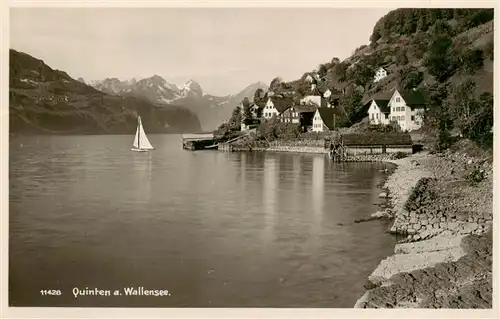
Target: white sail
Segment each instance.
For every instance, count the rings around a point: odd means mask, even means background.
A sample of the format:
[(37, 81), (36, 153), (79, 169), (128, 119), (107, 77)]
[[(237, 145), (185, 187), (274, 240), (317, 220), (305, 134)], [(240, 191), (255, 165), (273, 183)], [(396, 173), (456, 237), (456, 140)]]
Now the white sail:
[(140, 131), (139, 136), (139, 148), (144, 149), (154, 149), (154, 148), (149, 141), (144, 131), (142, 124), (143, 123), (139, 120), (140, 121), (139, 128)]
[(134, 140), (133, 145), (133, 147), (138, 148), (139, 148), (139, 126), (138, 126), (136, 131)]
[(138, 121), (138, 126), (136, 132), (135, 139), (134, 137), (133, 147), (140, 150), (145, 150), (154, 149), (154, 148), (149, 141), (144, 131), (142, 124), (141, 118), (139, 116)]

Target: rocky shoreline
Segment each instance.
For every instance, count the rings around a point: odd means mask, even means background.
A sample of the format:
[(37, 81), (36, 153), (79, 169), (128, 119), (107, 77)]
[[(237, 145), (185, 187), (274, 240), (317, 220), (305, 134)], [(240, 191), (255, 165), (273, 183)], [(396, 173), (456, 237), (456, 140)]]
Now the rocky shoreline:
[[(394, 254), (383, 260), (368, 278), (365, 287), (367, 291), (355, 304), (354, 308), (492, 308), (492, 257), (493, 167), (489, 160), (475, 158), (450, 152), (441, 156), (421, 153), (402, 159), (387, 161), (398, 165), (393, 174), (389, 176), (384, 186), (386, 190), (381, 196), (387, 197), (392, 207), (374, 214), (366, 220), (377, 218), (390, 218), (394, 220), (389, 232), (407, 237), (395, 246)], [(482, 178), (473, 179), (469, 177), (478, 175)]]

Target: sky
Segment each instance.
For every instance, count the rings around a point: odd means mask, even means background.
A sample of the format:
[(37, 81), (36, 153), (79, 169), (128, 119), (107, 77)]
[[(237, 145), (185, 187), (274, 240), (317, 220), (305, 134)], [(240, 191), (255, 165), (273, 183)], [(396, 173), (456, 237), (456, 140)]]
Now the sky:
[(298, 79), (306, 72), (314, 70), (321, 63), (329, 62), (334, 56), (344, 60), (360, 45), (368, 43), (376, 21), (392, 9), (374, 8), (161, 8), (10, 8), (10, 47), (41, 59), (52, 68), (65, 71), (75, 79), (82, 77), (86, 82), (114, 77), (122, 80), (134, 78), (139, 79), (159, 74), (169, 82), (181, 85), (191, 78), (200, 83), (205, 93), (220, 95), (235, 94), (250, 84), (259, 81), (269, 84), (273, 78), (280, 76), (286, 81)]

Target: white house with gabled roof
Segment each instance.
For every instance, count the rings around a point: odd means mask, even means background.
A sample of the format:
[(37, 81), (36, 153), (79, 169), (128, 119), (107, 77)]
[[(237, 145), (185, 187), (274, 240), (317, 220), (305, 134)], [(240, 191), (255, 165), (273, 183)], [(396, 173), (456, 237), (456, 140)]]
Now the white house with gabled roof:
[(425, 95), (420, 91), (416, 89), (405, 91), (395, 90), (388, 104), (390, 111), (390, 120), (397, 122), (403, 131), (411, 131), (420, 129), (423, 123), (423, 117), (426, 101)]
[(379, 124), (387, 125), (390, 121), (390, 109), (388, 106), (389, 100), (374, 99), (369, 102), (370, 106), (368, 112), (370, 124), (378, 125)]
[(388, 73), (387, 72), (384, 68), (380, 67), (375, 73), (374, 79), (374, 83), (375, 83), (381, 80), (386, 77), (387, 77)]
[(325, 98), (329, 98), (332, 94), (331, 90), (329, 89), (325, 89), (327, 90), (323, 93), (323, 97)]
[(262, 114), (265, 119), (271, 119), (274, 115), (278, 116), (279, 112), (278, 111), (275, 107), (273, 100), (269, 97), (267, 101), (263, 110)]

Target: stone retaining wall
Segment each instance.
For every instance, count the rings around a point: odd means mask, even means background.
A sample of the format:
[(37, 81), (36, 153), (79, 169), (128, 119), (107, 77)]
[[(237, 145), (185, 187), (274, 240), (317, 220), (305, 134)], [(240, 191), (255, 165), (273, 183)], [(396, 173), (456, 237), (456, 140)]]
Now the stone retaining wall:
[(441, 196), (436, 191), (438, 184), (438, 180), (425, 177), (418, 181), (408, 199), (405, 206), (395, 215), (395, 219), (390, 231), (396, 233), (407, 235), (407, 241), (415, 241), (428, 239), (440, 234), (445, 233), (449, 235), (460, 235), (475, 234), (480, 235), (486, 232), (492, 223), (492, 215), (488, 214), (482, 215), (475, 212), (461, 211), (457, 211), (454, 206), (448, 203), (448, 198)]
[[(327, 154), (330, 152), (322, 147), (306, 146), (275, 146), (277, 145), (265, 148), (259, 147), (248, 148), (250, 147), (233, 147), (231, 151), (253, 151), (276, 152), (288, 152), (297, 153), (320, 154)], [(357, 155), (352, 155), (347, 158), (344, 162), (382, 162), (389, 161), (393, 158), (394, 154), (361, 154)]]
[(301, 153), (322, 154), (328, 154), (328, 150), (324, 149), (324, 147), (312, 146), (278, 146), (274, 145), (276, 146), (271, 146), (267, 148), (253, 148), (252, 151), (256, 151), (277, 152), (288, 152)]
[(278, 140), (270, 142), (269, 145), (271, 147), (319, 147), (324, 148), (325, 143), (324, 139), (312, 140), (314, 139), (302, 139), (300, 140)]
[[(383, 217), (388, 214), (394, 218), (394, 223), (391, 228), (392, 233), (407, 234), (407, 238), (396, 245), (393, 255), (383, 260), (368, 278), (365, 287), (367, 291), (356, 303), (355, 308), (492, 308), (492, 302), (492, 170), (492, 164), (461, 155), (449, 155), (445, 158), (427, 155), (424, 153), (389, 162), (399, 165), (384, 185), (387, 190), (380, 197), (388, 197), (393, 208), (376, 214)], [(469, 184), (463, 179), (473, 169), (484, 169), (487, 178), (474, 186)]]

